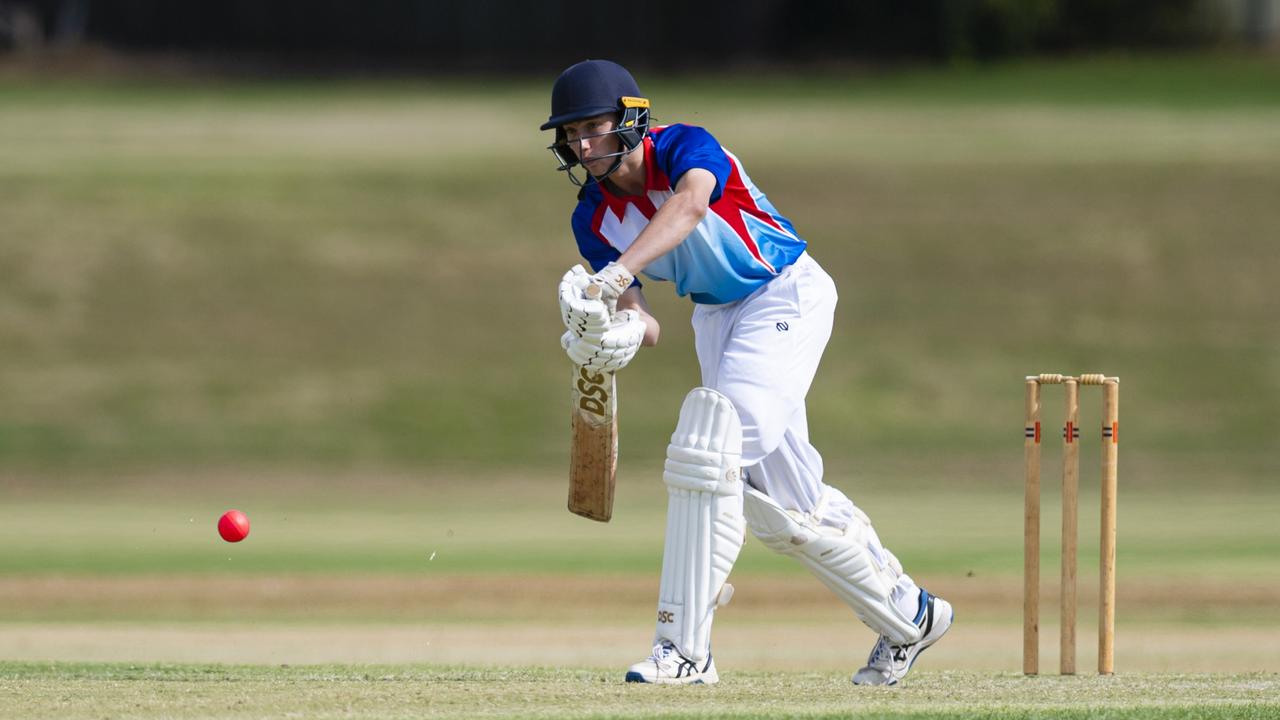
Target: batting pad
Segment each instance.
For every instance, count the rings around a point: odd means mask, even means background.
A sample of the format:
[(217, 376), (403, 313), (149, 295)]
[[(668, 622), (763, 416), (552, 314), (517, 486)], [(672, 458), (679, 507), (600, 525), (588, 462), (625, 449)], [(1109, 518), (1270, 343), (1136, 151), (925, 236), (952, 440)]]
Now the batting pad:
[(847, 605), (871, 630), (888, 637), (896, 644), (914, 643), (920, 639), (922, 632), (909, 617), (904, 616), (892, 599), (892, 591), (902, 570), (896, 559), (885, 551), (879, 557), (868, 542), (872, 534), (870, 523), (862, 513), (845, 529), (815, 524), (799, 513), (788, 512), (769, 497), (748, 486), (745, 490), (744, 513), (754, 535), (774, 551), (797, 558)]
[(745, 539), (745, 520), (742, 513), (743, 491), (740, 466), (742, 431), (736, 408), (724, 394), (701, 386), (686, 395), (668, 451), (663, 480), (668, 487), (669, 500), (655, 642), (667, 639), (688, 659), (699, 663), (709, 656), (710, 631), (715, 607), (728, 601), (733, 589), (725, 583)]

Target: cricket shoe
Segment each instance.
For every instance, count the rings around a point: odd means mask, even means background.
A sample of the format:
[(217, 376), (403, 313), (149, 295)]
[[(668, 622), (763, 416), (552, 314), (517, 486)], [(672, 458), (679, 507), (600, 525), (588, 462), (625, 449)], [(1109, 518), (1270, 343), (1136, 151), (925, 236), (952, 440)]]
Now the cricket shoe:
[(887, 637), (881, 636), (870, 654), (867, 665), (853, 675), (852, 682), (857, 685), (895, 685), (907, 675), (918, 656), (935, 643), (948, 631), (954, 620), (954, 608), (946, 601), (920, 589), (920, 608), (914, 623), (923, 630), (920, 641), (908, 644), (895, 644)]
[(670, 643), (664, 640), (653, 648), (651, 656), (645, 660), (631, 666), (625, 676), (625, 682), (664, 684), (713, 684), (718, 682), (718, 675), (712, 658), (709, 653), (706, 660), (700, 664), (685, 657)]

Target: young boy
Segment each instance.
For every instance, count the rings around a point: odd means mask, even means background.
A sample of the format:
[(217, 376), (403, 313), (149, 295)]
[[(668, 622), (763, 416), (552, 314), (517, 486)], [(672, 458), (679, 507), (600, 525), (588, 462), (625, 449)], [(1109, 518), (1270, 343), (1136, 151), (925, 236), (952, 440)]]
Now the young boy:
[[(551, 150), (579, 192), (571, 223), (580, 252), (594, 273), (575, 265), (562, 279), (558, 293), (566, 329), (561, 342), (570, 358), (593, 369), (615, 371), (625, 367), (641, 346), (657, 343), (660, 324), (650, 313), (636, 275), (674, 282), (677, 294), (690, 297), (702, 385), (685, 397), (664, 470), (669, 500), (655, 644), (649, 657), (628, 669), (627, 682), (712, 684), (719, 679), (709, 647), (713, 612), (733, 591), (726, 581), (749, 528), (766, 546), (801, 561), (879, 636), (866, 665), (852, 677), (855, 684), (895, 684), (906, 675), (917, 656), (946, 633), (954, 618), (950, 604), (918, 587), (879, 540), (867, 517), (841, 491), (824, 484), (822, 458), (809, 441), (804, 401), (832, 329), (837, 294), (832, 280), (806, 251), (806, 243), (750, 179), (739, 160), (702, 128), (679, 124), (650, 128), (649, 103), (625, 68), (606, 60), (588, 60), (565, 69), (553, 86), (550, 118), (540, 129), (556, 131)], [(603, 290), (600, 299), (589, 299), (585, 289), (593, 283)]]

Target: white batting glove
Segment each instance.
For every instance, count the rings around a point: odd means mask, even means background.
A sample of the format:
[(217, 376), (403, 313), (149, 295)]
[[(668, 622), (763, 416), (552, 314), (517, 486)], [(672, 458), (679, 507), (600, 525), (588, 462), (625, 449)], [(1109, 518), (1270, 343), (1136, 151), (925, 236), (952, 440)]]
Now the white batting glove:
[(566, 332), (561, 338), (561, 345), (574, 363), (594, 371), (616, 372), (626, 366), (634, 357), (642, 343), (646, 326), (636, 310), (624, 310), (617, 313), (605, 331), (599, 335), (576, 336), (573, 331)]
[(591, 282), (591, 277), (580, 264), (570, 269), (562, 278), (559, 285), (558, 294), (562, 321), (567, 329), (579, 338), (590, 335), (598, 337), (603, 334), (609, 323), (609, 309), (607, 304), (600, 299), (588, 299), (585, 295), (584, 290)]
[(629, 364), (635, 356), (642, 344), (647, 328), (638, 311), (629, 309), (617, 313), (602, 339), (602, 348), (611, 356), (599, 369), (615, 372)]
[(600, 285), (602, 290), (602, 299), (606, 302), (611, 304), (616, 303), (617, 298), (633, 284), (635, 277), (628, 269), (615, 261), (607, 265), (599, 272), (589, 277), (589, 282)]

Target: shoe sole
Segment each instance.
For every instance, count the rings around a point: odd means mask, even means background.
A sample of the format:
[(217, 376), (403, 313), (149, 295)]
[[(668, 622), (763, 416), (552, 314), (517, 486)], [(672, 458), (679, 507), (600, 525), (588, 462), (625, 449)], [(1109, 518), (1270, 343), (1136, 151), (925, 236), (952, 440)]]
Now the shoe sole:
[(625, 677), (625, 683), (631, 683), (654, 684), (680, 684), (687, 685), (708, 684), (713, 684), (718, 681), (718, 677), (710, 683), (708, 683), (702, 678), (685, 682), (672, 682), (654, 683), (646, 680), (641, 673), (633, 671), (628, 671)]

